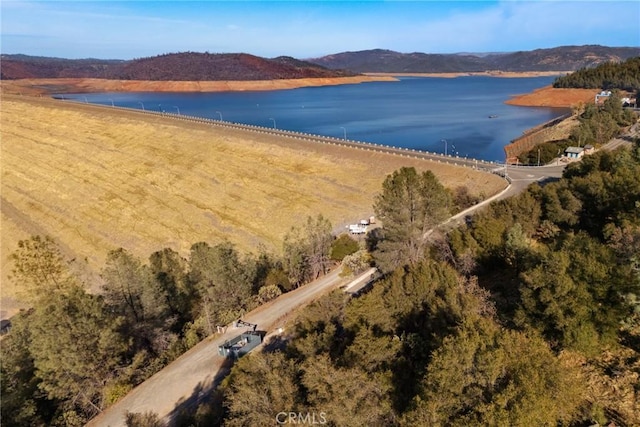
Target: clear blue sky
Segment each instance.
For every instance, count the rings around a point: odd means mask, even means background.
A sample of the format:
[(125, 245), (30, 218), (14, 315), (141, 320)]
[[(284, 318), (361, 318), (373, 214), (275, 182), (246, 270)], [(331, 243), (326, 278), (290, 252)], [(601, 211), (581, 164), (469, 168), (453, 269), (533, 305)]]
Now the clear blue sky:
[(339, 52), (381, 48), (404, 52), (446, 53), (465, 52), (502, 52), (571, 45), (596, 44), (611, 46), (640, 46), (640, 2), (636, 0), (599, 2), (593, 1), (394, 1), (199, 1), (45, 1), (1, 0), (1, 52), (69, 58), (102, 58), (129, 59), (185, 51), (220, 53), (243, 52), (266, 57), (285, 55), (301, 58), (311, 58)]

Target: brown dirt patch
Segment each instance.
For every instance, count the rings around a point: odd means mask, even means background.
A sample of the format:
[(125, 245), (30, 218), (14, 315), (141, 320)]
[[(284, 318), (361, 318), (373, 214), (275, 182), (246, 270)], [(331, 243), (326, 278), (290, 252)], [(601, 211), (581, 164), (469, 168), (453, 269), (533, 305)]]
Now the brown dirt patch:
[(535, 90), (532, 93), (517, 95), (506, 101), (506, 104), (520, 106), (543, 107), (555, 107), (570, 108), (578, 104), (583, 103), (593, 102), (595, 97), (599, 90), (595, 89), (588, 89), (554, 88), (550, 86), (545, 87)]
[(244, 251), (255, 251), (259, 244), (278, 253), (284, 234), (292, 227), (321, 212), (337, 227), (372, 214), (372, 203), (386, 175), (403, 166), (414, 166), (420, 170), (431, 169), (447, 187), (467, 186), (474, 194), (492, 195), (506, 186), (499, 177), (465, 168), (395, 155), (316, 143), (240, 130), (227, 129), (134, 111), (32, 97), (4, 95), (2, 101), (1, 129), (2, 269), (0, 300), (3, 310), (12, 309), (7, 298), (14, 296), (13, 284), (6, 279), (11, 266), (7, 256), (15, 250), (17, 241), (35, 233), (46, 233), (62, 244), (68, 256), (84, 263), (90, 272), (100, 270), (108, 250), (123, 247), (144, 258), (163, 247), (171, 247), (186, 255), (191, 244), (200, 241), (215, 243), (228, 239)]

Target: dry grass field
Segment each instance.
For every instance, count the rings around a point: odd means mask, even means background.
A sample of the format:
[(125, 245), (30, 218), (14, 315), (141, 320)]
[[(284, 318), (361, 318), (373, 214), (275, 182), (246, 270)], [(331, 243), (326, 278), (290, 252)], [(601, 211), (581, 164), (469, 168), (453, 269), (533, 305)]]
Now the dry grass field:
[(33, 234), (48, 234), (59, 243), (68, 257), (81, 261), (90, 273), (99, 271), (109, 250), (123, 247), (144, 258), (163, 247), (172, 247), (187, 256), (190, 245), (201, 240), (215, 244), (227, 238), (243, 251), (255, 251), (259, 245), (278, 253), (284, 235), (293, 225), (302, 224), (309, 215), (324, 214), (336, 228), (372, 214), (372, 202), (386, 175), (402, 166), (415, 166), (418, 170), (431, 169), (447, 187), (467, 186), (474, 194), (492, 195), (506, 186), (499, 177), (469, 169), (398, 156), (264, 135), (249, 131), (231, 130), (130, 111), (33, 97), (5, 95), (1, 104), (1, 234), (2, 278), (0, 300), (3, 318), (16, 309), (15, 286), (8, 278), (11, 267), (8, 257), (15, 250), (17, 241)]

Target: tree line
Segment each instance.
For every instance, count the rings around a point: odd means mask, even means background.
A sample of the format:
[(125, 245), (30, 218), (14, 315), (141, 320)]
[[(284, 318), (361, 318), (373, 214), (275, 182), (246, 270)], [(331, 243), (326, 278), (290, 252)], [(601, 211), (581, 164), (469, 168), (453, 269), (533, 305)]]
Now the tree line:
[(535, 184), (519, 196), (493, 203), (464, 226), (445, 233), (430, 231), (446, 201), (424, 196), (431, 179), (408, 168), (389, 175), (376, 202), (377, 215), (385, 218), (383, 231), (370, 248), (373, 258), (386, 274), (370, 291), (355, 299), (336, 291), (306, 308), (274, 350), (251, 354), (240, 360), (209, 403), (183, 420), (183, 425), (272, 425), (278, 411), (322, 415), (328, 425), (406, 426), (423, 425), (567, 425), (640, 425), (637, 382), (640, 371), (640, 150), (638, 141), (632, 148), (598, 153), (568, 166), (561, 180), (542, 186)]
[(578, 88), (610, 90), (617, 89), (635, 93), (640, 92), (640, 57), (636, 56), (619, 63), (613, 62), (606, 62), (592, 68), (582, 68), (570, 74), (556, 78), (553, 83), (553, 87), (558, 88)]

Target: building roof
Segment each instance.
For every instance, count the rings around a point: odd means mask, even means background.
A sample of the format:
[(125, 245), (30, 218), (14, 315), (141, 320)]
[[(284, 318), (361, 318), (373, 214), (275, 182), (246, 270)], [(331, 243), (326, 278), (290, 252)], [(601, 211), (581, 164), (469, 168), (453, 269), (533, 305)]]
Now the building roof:
[(580, 147), (568, 147), (565, 149), (565, 153), (573, 153), (577, 154), (583, 152), (584, 150), (584, 148)]

